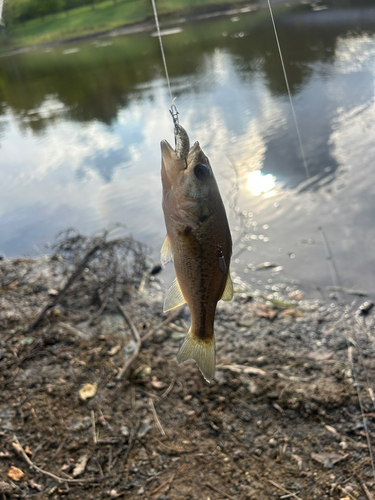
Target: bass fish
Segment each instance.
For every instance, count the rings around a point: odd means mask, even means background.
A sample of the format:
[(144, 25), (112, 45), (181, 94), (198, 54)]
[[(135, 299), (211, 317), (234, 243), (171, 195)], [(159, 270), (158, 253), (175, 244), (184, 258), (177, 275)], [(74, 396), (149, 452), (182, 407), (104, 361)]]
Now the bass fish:
[(217, 303), (221, 299), (229, 302), (233, 296), (233, 288), (229, 270), (232, 247), (232, 240), (224, 206), (209, 160), (196, 141), (191, 148), (187, 132), (179, 124), (175, 122), (175, 149), (165, 140), (161, 141), (162, 164), (161, 173), (163, 189), (163, 209), (167, 233), (161, 252), (161, 260), (163, 265), (170, 260), (174, 261), (176, 278), (166, 296), (164, 303), (164, 313), (187, 302), (191, 313), (191, 327), (178, 352), (177, 359), (179, 364), (190, 359), (194, 359), (206, 381), (210, 382), (214, 376), (215, 360), (214, 319)]

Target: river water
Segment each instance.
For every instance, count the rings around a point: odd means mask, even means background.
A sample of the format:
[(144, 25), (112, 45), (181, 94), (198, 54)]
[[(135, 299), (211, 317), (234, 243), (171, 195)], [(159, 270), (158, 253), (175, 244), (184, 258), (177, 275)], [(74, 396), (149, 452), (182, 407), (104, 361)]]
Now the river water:
[[(269, 14), (265, 8), (167, 26), (173, 30), (163, 38), (173, 91), (180, 114), (180, 122), (187, 130), (192, 142), (198, 140), (211, 162), (228, 211), (234, 244), (233, 271), (257, 288), (272, 287), (275, 281), (297, 278), (308, 294), (320, 287), (326, 295), (333, 284), (375, 294), (375, 161), (375, 8), (365, 1), (302, 3), (276, 8), (275, 17), (306, 160), (304, 165)], [(151, 256), (157, 263), (165, 232), (161, 207), (160, 140), (166, 139), (173, 144), (173, 126), (168, 110), (170, 102), (157, 39), (149, 33), (103, 38), (0, 58), (0, 252), (8, 256), (41, 254), (59, 231), (71, 226), (87, 234), (119, 222), (126, 225), (128, 231), (151, 247)], [(322, 227), (338, 273), (332, 278), (323, 236)], [(279, 268), (255, 270), (264, 262), (275, 264)]]

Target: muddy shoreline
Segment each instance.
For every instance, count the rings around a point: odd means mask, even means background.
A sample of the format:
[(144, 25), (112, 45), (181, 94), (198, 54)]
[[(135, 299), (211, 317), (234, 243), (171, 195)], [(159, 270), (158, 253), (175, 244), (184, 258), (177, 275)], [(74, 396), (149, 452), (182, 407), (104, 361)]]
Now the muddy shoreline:
[[(190, 322), (188, 308), (183, 308), (171, 317), (161, 313), (165, 286), (144, 260), (147, 272), (128, 267), (128, 274), (115, 289), (115, 300), (107, 274), (100, 275), (102, 267), (94, 267), (108, 255), (103, 252), (97, 262), (93, 259), (59, 301), (50, 308), (37, 326), (30, 328), (44, 306), (52, 303), (77, 267), (77, 259), (68, 259), (70, 249), (65, 244), (54, 258), (37, 260), (23, 259), (0, 262), (0, 436), (0, 491), (4, 498), (111, 498), (175, 500), (179, 499), (228, 498), (239, 500), (283, 498), (288, 494), (300, 499), (370, 499), (375, 487), (367, 441), (374, 438), (374, 414), (366, 376), (373, 380), (374, 365), (372, 341), (365, 332), (373, 332), (375, 317), (372, 309), (365, 317), (336, 304), (305, 300), (301, 291), (292, 287), (276, 297), (258, 297), (238, 281), (232, 303), (219, 303), (215, 325), (217, 353), (217, 368), (213, 382), (207, 385), (193, 361), (177, 366), (176, 354)], [(84, 254), (83, 247), (76, 240), (75, 256)]]

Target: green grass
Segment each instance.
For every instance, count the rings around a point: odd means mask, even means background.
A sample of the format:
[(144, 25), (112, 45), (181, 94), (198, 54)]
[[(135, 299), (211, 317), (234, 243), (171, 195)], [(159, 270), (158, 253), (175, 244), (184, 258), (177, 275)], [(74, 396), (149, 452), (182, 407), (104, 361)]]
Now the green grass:
[[(108, 30), (121, 26), (142, 21), (152, 16), (152, 9), (150, 0), (119, 0), (115, 5), (112, 0), (107, 0), (97, 4), (94, 11), (91, 6), (84, 6), (70, 11), (31, 20), (21, 24), (14, 25), (4, 30), (2, 44), (0, 39), (0, 48), (7, 49), (64, 40)], [(157, 6), (159, 14), (167, 14), (174, 13), (191, 8), (204, 8), (217, 6), (221, 4), (238, 2), (238, 0), (228, 0), (224, 1), (216, 0), (157, 0)]]

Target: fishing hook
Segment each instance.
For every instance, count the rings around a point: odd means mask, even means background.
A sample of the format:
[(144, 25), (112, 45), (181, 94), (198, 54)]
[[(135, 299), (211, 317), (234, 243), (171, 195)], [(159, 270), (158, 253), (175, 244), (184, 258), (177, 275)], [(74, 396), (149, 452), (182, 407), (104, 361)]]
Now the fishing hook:
[(178, 117), (179, 113), (176, 106), (175, 106), (174, 102), (176, 98), (175, 97), (172, 101), (171, 108), (169, 111), (172, 117), (173, 121), (173, 122), (175, 126), (179, 124), (179, 119)]

